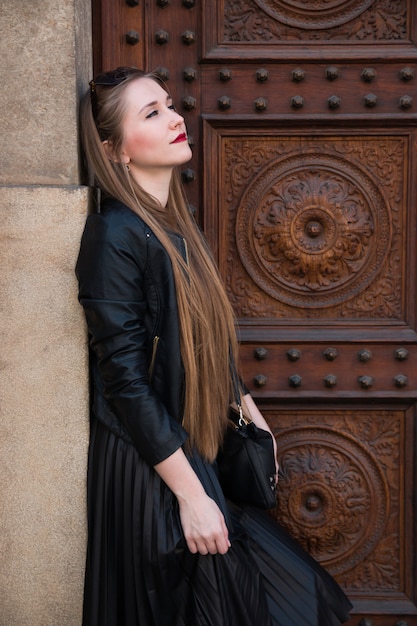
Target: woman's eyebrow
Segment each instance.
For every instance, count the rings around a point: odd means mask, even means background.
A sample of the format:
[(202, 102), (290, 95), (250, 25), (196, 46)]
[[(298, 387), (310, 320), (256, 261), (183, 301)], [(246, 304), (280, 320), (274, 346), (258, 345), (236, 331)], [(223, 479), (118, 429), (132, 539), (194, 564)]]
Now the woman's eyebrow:
[[(147, 108), (154, 106), (158, 104), (158, 101), (156, 100), (153, 101), (145, 105), (140, 109), (139, 114)], [(166, 100), (166, 102), (167, 102), (173, 99), (172, 98), (168, 93)]]

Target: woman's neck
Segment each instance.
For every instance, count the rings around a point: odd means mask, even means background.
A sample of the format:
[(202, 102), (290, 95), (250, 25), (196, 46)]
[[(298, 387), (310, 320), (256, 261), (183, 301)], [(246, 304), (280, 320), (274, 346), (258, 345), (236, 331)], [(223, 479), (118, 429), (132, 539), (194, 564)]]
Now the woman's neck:
[(162, 207), (165, 207), (167, 204), (172, 173), (172, 168), (168, 172), (167, 170), (155, 172), (137, 173), (131, 168), (131, 173), (143, 190), (159, 201)]

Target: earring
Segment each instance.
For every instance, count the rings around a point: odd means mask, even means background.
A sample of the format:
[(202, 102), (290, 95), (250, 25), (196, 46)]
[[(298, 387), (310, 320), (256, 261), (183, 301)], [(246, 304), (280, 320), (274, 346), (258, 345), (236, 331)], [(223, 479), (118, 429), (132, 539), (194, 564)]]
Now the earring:
[(130, 171), (130, 167), (129, 164), (125, 164), (126, 171), (129, 172)]

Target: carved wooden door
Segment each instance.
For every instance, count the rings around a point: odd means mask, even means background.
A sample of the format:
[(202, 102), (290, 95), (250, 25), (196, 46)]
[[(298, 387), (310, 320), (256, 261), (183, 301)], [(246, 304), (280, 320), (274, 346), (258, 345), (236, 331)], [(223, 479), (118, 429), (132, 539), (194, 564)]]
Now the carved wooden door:
[(282, 474), (275, 517), (339, 580), (355, 606), (351, 623), (366, 626), (417, 625), (416, 540), (416, 409), (417, 387), (416, 279), (416, 43), (417, 13), (414, 1), (398, 0), (93, 0), (96, 71), (127, 63), (156, 69), (165, 77), (179, 107), (184, 112), (194, 147), (194, 159), (182, 172), (187, 191), (216, 255), (239, 322), (245, 379), (277, 436)]

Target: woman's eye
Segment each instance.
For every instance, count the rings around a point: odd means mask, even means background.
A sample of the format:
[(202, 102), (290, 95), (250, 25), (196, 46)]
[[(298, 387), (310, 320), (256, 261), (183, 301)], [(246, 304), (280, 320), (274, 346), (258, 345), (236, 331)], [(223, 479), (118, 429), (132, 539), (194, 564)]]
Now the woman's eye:
[(147, 116), (146, 114), (146, 119), (151, 118), (158, 114), (158, 111), (156, 110), (151, 111)]
[(169, 105), (168, 108), (174, 111), (176, 111), (176, 108), (174, 104), (173, 103)]

